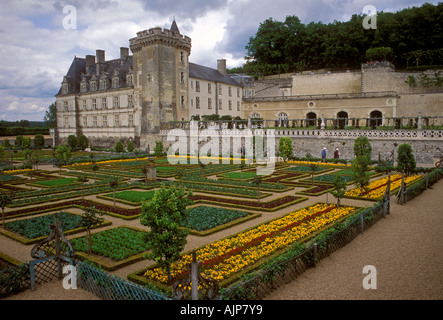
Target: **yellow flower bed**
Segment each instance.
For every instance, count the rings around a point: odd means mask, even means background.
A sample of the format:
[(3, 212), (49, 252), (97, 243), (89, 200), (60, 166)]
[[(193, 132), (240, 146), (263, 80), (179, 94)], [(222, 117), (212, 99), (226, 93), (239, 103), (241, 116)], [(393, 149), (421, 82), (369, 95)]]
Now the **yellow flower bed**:
[[(131, 159), (127, 159), (111, 160), (100, 161), (93, 163), (96, 164), (113, 164), (127, 162), (135, 161), (148, 160), (148, 157), (144, 157), (146, 158)], [(87, 166), (91, 164), (90, 162), (82, 162), (84, 163), (79, 163), (68, 165), (62, 166), (65, 168), (75, 167), (80, 166)]]
[[(339, 208), (331, 204), (320, 203), (296, 211), (279, 218), (244, 231), (235, 235), (209, 244), (200, 248), (196, 252), (197, 259), (202, 262), (203, 274), (219, 281), (225, 280), (247, 267), (252, 265), (261, 259), (273, 254), (293, 243), (299, 241), (320, 230), (329, 224), (343, 217), (348, 215), (356, 209), (355, 207), (343, 206)], [(174, 263), (171, 267), (172, 279), (186, 275), (186, 267), (192, 260), (192, 254), (188, 253), (182, 256), (180, 260)], [(146, 271), (144, 275), (147, 279), (167, 283), (167, 274), (164, 268), (151, 268)]]
[(318, 162), (306, 161), (287, 161), (287, 163), (300, 164), (307, 165), (311, 164), (315, 164), (320, 166), (335, 167), (340, 168), (344, 168), (351, 167), (351, 164), (333, 163)]
[[(373, 199), (378, 199), (383, 196), (386, 190), (387, 186), (388, 177), (378, 179), (372, 182), (367, 186), (366, 190), (368, 190), (361, 195), (361, 191), (360, 187), (354, 188), (346, 192), (345, 196), (355, 197), (359, 197)], [(398, 188), (401, 184), (401, 174), (391, 175), (391, 185), (390, 190), (392, 191)], [(419, 175), (413, 175), (411, 176), (405, 176), (405, 183), (407, 184), (416, 181), (422, 177)]]
[(19, 169), (21, 170), (16, 170), (2, 171), (6, 174), (19, 174), (26, 173), (32, 171), (34, 171), (34, 169)]

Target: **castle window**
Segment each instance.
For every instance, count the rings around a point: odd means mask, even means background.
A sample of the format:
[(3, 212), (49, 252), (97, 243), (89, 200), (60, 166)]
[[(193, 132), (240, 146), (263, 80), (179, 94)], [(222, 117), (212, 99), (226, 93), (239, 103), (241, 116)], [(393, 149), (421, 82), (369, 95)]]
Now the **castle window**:
[(130, 127), (134, 126), (134, 116), (133, 114), (129, 114), (128, 117), (128, 124)]
[(200, 98), (198, 97), (196, 97), (196, 109), (200, 109)]
[(64, 112), (68, 112), (68, 103), (69, 102), (65, 101), (63, 103), (63, 110)]
[(133, 86), (133, 79), (132, 75), (127, 75), (126, 79), (127, 85), (128, 86)]
[(114, 115), (114, 127), (119, 127), (120, 125), (120, 120), (119, 115)]
[(240, 98), (241, 91), (240, 88), (237, 88), (237, 97)]
[(261, 115), (256, 112), (255, 112), (251, 114), (250, 117), (250, 118), (254, 119), (258, 118), (262, 118), (259, 116)]
[(83, 127), (87, 127), (87, 118), (85, 115), (83, 118)]
[(87, 85), (86, 81), (82, 81), (81, 83), (81, 87), (80, 89), (82, 93), (88, 92), (87, 91)]
[(212, 92), (212, 84), (210, 83), (208, 83), (208, 93), (211, 94)]
[(133, 107), (133, 95), (128, 95), (128, 107), (131, 107), (129, 108)]
[(181, 96), (181, 106), (184, 107), (185, 105), (185, 97), (183, 96)]
[(101, 103), (101, 107), (102, 109), (106, 109), (107, 107), (107, 100), (106, 98), (102, 98)]
[(222, 90), (223, 92), (222, 87), (222, 85), (219, 85), (219, 91), (218, 89), (219, 93), (218, 91), (219, 95), (222, 95)]
[(93, 116), (93, 127), (97, 127), (97, 116)]
[(182, 50), (180, 53), (180, 62), (184, 62), (184, 53)]
[(230, 99), (228, 102), (228, 109), (231, 110), (232, 110), (232, 102)]
[(221, 110), (222, 110), (222, 99), (219, 99), (219, 104), (218, 109)]
[(97, 101), (94, 97), (94, 99), (92, 99), (92, 108), (93, 110), (97, 110)]
[(212, 109), (212, 99), (210, 98), (208, 98), (208, 109)]
[(185, 77), (184, 72), (180, 72), (180, 82), (183, 83), (185, 82)]
[(230, 87), (228, 87), (228, 93), (229, 97), (232, 97), (232, 88)]
[(88, 101), (84, 100), (82, 102), (82, 110), (86, 110), (87, 108), (87, 102)]
[(93, 91), (97, 91), (97, 82), (98, 81), (94, 80), (90, 82), (90, 90)]
[(288, 115), (284, 112), (280, 112), (278, 115), (279, 126), (287, 126), (288, 122)]
[(116, 89), (120, 86), (120, 79), (118, 77), (114, 77), (113, 80), (113, 88)]
[(108, 126), (107, 117), (108, 116), (104, 115), (102, 117), (102, 125), (103, 127), (107, 127)]
[(63, 122), (63, 127), (65, 128), (69, 128), (69, 117), (64, 117)]
[(237, 101), (237, 111), (240, 111), (240, 103), (241, 102)]
[(200, 81), (196, 81), (196, 92), (200, 92)]
[(101, 79), (100, 82), (100, 90), (106, 90), (108, 87), (109, 83), (108, 79)]
[(113, 97), (113, 107), (114, 109), (118, 109), (119, 107), (119, 97), (117, 96), (115, 97)]

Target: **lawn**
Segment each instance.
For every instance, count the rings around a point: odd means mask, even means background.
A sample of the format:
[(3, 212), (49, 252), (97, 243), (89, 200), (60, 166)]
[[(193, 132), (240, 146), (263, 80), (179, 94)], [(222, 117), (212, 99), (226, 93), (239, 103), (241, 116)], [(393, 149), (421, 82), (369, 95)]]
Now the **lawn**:
[[(140, 202), (152, 199), (155, 193), (155, 190), (147, 191), (126, 190), (124, 191), (116, 192), (115, 195), (116, 199), (125, 200), (125, 201), (134, 202)], [(105, 196), (111, 198), (113, 197), (113, 193), (110, 193)]]
[(51, 180), (41, 181), (34, 182), (35, 185), (37, 185), (49, 187), (62, 186), (74, 184), (78, 183), (78, 179), (76, 178), (62, 178), (60, 179), (55, 179)]
[[(233, 179), (242, 179), (242, 173), (240, 172), (227, 172), (229, 173), (224, 173), (220, 175), (224, 178)], [(243, 179), (247, 179), (254, 178), (256, 175), (256, 173), (250, 172), (243, 172)]]

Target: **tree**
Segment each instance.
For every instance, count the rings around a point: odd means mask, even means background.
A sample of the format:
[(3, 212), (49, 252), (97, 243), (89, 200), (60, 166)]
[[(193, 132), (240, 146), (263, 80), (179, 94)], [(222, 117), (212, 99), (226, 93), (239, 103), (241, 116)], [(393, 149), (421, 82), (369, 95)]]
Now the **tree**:
[(293, 152), (292, 139), (288, 137), (281, 137), (279, 141), (279, 155), (283, 158), (285, 162), (291, 157), (292, 157)]
[(22, 144), (23, 148), (28, 149), (31, 145), (31, 138), (29, 137), (25, 137), (27, 136), (23, 137)]
[(160, 140), (159, 140), (155, 142), (154, 152), (154, 156), (155, 156), (159, 157), (164, 155), (164, 149), (163, 142)]
[(69, 162), (71, 158), (71, 150), (68, 146), (64, 145), (61, 145), (57, 147), (56, 152), (56, 158), (61, 166), (63, 165), (67, 165)]
[(337, 199), (337, 208), (341, 207), (340, 206), (341, 197), (342, 198), (343, 198), (346, 192), (346, 190), (347, 184), (345, 179), (344, 179), (339, 175), (338, 175), (334, 178), (333, 182), (334, 188), (332, 191), (329, 192)]
[(45, 141), (44, 136), (41, 134), (36, 134), (34, 137), (34, 144), (37, 149), (42, 149), (44, 145)]
[(85, 183), (89, 180), (88, 179), (86, 175), (81, 175), (77, 177), (78, 182), (82, 183), (81, 184), (82, 200), (84, 197), (83, 191), (84, 183)]
[(362, 196), (364, 188), (369, 184), (370, 177), (368, 173), (371, 160), (372, 148), (369, 141), (367, 137), (360, 137), (355, 140), (353, 149), (355, 157), (352, 162), (352, 166), (354, 178), (356, 185), (360, 187)]
[(135, 145), (133, 141), (128, 141), (128, 143), (126, 145), (127, 152), (133, 152), (135, 148)]
[(166, 268), (168, 276), (168, 284), (172, 283), (171, 269), (170, 267), (172, 263), (180, 258), (180, 254), (185, 246), (188, 233), (188, 229), (182, 227), (186, 224), (189, 214), (185, 207), (193, 203), (190, 199), (192, 192), (186, 193), (183, 188), (178, 188), (173, 186), (167, 189), (163, 185), (161, 189), (156, 191), (151, 201), (142, 203), (142, 210), (140, 219), (140, 223), (145, 226), (148, 226), (150, 231), (146, 234), (145, 239), (152, 251), (146, 257), (155, 261), (159, 267)]
[(410, 145), (406, 143), (399, 145), (398, 150), (397, 166), (398, 170), (406, 174), (409, 174), (414, 172), (416, 167), (416, 163), (415, 158), (413, 154), (412, 149)]
[(310, 168), (312, 180), (312, 185), (314, 185), (314, 175), (317, 170), (319, 166), (314, 162), (314, 158), (309, 154), (307, 154), (306, 157), (308, 162), (307, 165)]
[(83, 152), (87, 147), (88, 149), (89, 144), (89, 140), (88, 139), (85, 135), (81, 134), (82, 135), (79, 135), (77, 139), (78, 146)]
[(391, 61), (394, 56), (394, 53), (392, 48), (388, 47), (377, 47), (375, 48), (371, 48), (367, 50), (366, 51), (366, 58), (371, 61)]
[(23, 135), (17, 135), (15, 141), (15, 147), (21, 147), (23, 144)]
[(261, 185), (263, 181), (263, 177), (259, 175), (256, 175), (251, 182), (251, 186), (252, 185), (257, 187), (257, 198), (259, 202), (260, 200), (260, 185)]
[(54, 101), (53, 103), (49, 105), (48, 109), (45, 113), (45, 115), (43, 119), (44, 120), (47, 127), (52, 128), (56, 128), (57, 126), (57, 115), (56, 104)]
[(93, 164), (91, 168), (94, 172), (94, 180), (96, 183), (96, 173), (99, 169), (99, 166), (97, 164)]
[(204, 164), (204, 163), (200, 161), (199, 164), (200, 168), (201, 166), (202, 177), (204, 177), (204, 170), (206, 166), (206, 164)]
[(110, 186), (113, 190), (113, 204), (114, 208), (116, 208), (115, 195), (116, 190), (119, 184), (119, 179), (116, 177), (109, 180), (109, 184)]
[(67, 143), (69, 147), (73, 150), (77, 148), (78, 144), (78, 140), (76, 136), (74, 135), (69, 135), (67, 138)]
[(90, 229), (95, 228), (93, 227), (101, 225), (104, 220), (104, 219), (97, 216), (103, 216), (103, 213), (99, 211), (93, 206), (88, 208), (85, 207), (85, 211), (82, 214), (81, 226), (85, 228), (86, 228), (88, 240), (88, 250), (90, 255), (92, 252), (92, 241)]
[(114, 147), (114, 151), (118, 153), (120, 153), (124, 151), (124, 147), (122, 142), (120, 140), (118, 141), (117, 141)]
[(12, 203), (13, 200), (11, 195), (1, 192), (0, 195), (0, 206), (2, 210), (2, 221), (3, 227), (5, 230), (5, 222), (4, 211), (5, 207)]

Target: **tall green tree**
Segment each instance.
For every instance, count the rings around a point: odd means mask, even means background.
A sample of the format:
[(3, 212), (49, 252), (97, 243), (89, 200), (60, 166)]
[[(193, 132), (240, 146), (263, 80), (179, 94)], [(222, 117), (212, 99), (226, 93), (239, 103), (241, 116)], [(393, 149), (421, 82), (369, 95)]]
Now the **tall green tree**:
[(92, 244), (91, 229), (102, 224), (104, 220), (104, 219), (100, 217), (104, 214), (103, 213), (99, 211), (93, 206), (91, 207), (85, 208), (84, 212), (82, 213), (81, 220), (81, 226), (85, 228), (86, 228), (87, 235), (88, 241), (88, 251), (90, 255), (92, 252)]
[(398, 150), (397, 166), (398, 170), (406, 174), (410, 174), (413, 173), (416, 167), (416, 163), (414, 155), (412, 151), (412, 149), (411, 145), (410, 145), (406, 143), (399, 145)]
[(292, 139), (288, 137), (281, 137), (279, 141), (279, 155), (283, 158), (285, 162), (291, 157), (292, 157), (293, 151)]
[(0, 192), (0, 206), (2, 210), (2, 220), (3, 228), (6, 229), (5, 225), (5, 221), (4, 210), (8, 205), (12, 204), (13, 199), (11, 195), (3, 192)]
[(359, 137), (354, 141), (354, 145), (353, 149), (355, 158), (351, 161), (355, 183), (361, 190), (360, 194), (362, 195), (365, 188), (369, 183), (370, 177), (368, 173), (371, 161), (372, 148), (369, 141), (367, 137)]
[(190, 199), (192, 192), (186, 193), (183, 188), (178, 188), (173, 186), (167, 189), (163, 185), (161, 189), (156, 191), (153, 198), (148, 202), (143, 202), (140, 223), (145, 226), (149, 226), (149, 232), (146, 234), (145, 239), (151, 249), (150, 253), (148, 253), (146, 257), (155, 261), (158, 266), (166, 269), (168, 276), (168, 284), (172, 283), (171, 269), (170, 267), (172, 263), (180, 258), (180, 254), (186, 245), (188, 232), (186, 228), (181, 227), (185, 225), (189, 214), (185, 207), (193, 203)]
[(52, 128), (56, 128), (57, 126), (57, 116), (56, 103), (54, 102), (49, 105), (48, 109), (45, 113), (45, 115), (43, 119), (44, 120), (47, 127)]

